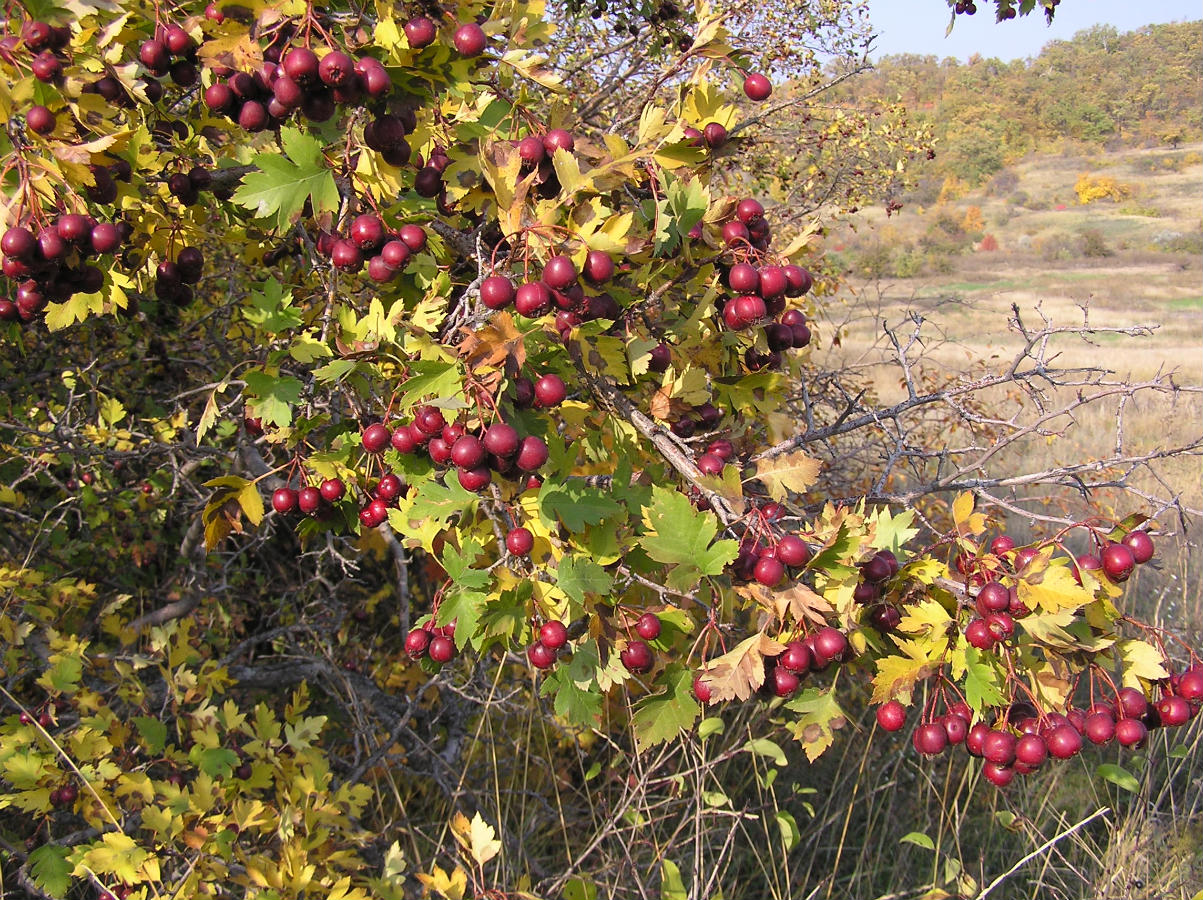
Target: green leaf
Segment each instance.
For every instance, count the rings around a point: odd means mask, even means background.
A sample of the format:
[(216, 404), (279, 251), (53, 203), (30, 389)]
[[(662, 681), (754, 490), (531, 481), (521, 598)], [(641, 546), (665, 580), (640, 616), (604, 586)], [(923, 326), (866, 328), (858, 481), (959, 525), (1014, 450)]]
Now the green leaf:
[(233, 201), (252, 211), (256, 217), (268, 219), (277, 229), (284, 229), (299, 217), (306, 201), (310, 201), (314, 215), (337, 210), (340, 198), (331, 172), (322, 154), (320, 142), (299, 129), (286, 127), (281, 130), (281, 143), (283, 154), (272, 152), (256, 154), (251, 161), (260, 171), (247, 174), (233, 196)]
[(314, 378), (321, 383), (326, 384), (336, 383), (342, 380), (358, 366), (357, 360), (337, 359), (313, 371)]
[(787, 853), (796, 847), (800, 842), (801, 836), (796, 820), (792, 814), (784, 810), (778, 810), (775, 816), (782, 838), (783, 847)]
[(479, 630), (478, 625), (489, 596), (480, 592), (454, 586), (445, 592), (439, 607), (435, 625), (444, 625), (456, 622), (454, 637), (457, 648), (461, 650), (477, 637)]
[(703, 739), (714, 733), (722, 734), (725, 730), (725, 724), (724, 720), (717, 716), (704, 718), (699, 724), (698, 729), (698, 734), (699, 738)]
[(158, 719), (145, 716), (136, 716), (132, 720), (151, 754), (156, 755), (161, 754), (166, 745), (167, 735), (167, 726)]
[(845, 724), (846, 718), (838, 704), (835, 692), (831, 689), (807, 688), (786, 704), (786, 708), (801, 713), (794, 727), (794, 738), (800, 742), (811, 763), (830, 747), (834, 740), (834, 731)]
[(248, 307), (243, 310), (244, 317), (250, 322), (269, 334), (276, 334), (299, 326), (303, 323), (300, 311), (291, 307), (292, 293), (284, 288), (275, 278), (270, 278), (263, 286), (262, 291), (252, 291), (246, 302)]
[(683, 883), (679, 867), (669, 859), (665, 858), (661, 862), (661, 900), (687, 900), (688, 895)]
[(678, 663), (671, 663), (661, 677), (668, 688), (664, 693), (647, 696), (640, 701), (632, 719), (632, 723), (637, 743), (644, 749), (658, 743), (669, 741), (691, 728), (701, 709), (692, 696), (693, 672)]
[(299, 402), (303, 391), (303, 383), (293, 376), (272, 375), (264, 371), (248, 371), (244, 377), (248, 394), (253, 398), (255, 410), (264, 423), (287, 427), (292, 421), (292, 406)]
[(46, 843), (29, 853), (28, 860), (29, 869), (35, 883), (48, 894), (55, 898), (65, 896), (71, 885), (71, 877), (72, 865), (67, 861), (69, 849), (52, 843)]
[(565, 883), (563, 891), (563, 900), (597, 900), (598, 892), (596, 884), (581, 877), (572, 877)]
[(769, 738), (756, 738), (747, 742), (743, 749), (752, 754), (771, 758), (776, 765), (785, 767), (788, 762), (786, 755), (780, 746)]
[(911, 832), (900, 838), (899, 843), (909, 843), (921, 847), (925, 849), (934, 851), (935, 847), (933, 840), (925, 834), (918, 832)]
[(580, 483), (558, 483), (548, 480), (541, 487), (539, 497), (540, 516), (548, 526), (562, 524), (573, 532), (579, 533), (588, 525), (597, 524), (620, 511), (619, 504), (599, 489)]
[(596, 682), (596, 675), (599, 664), (597, 644), (591, 639), (578, 643), (569, 662), (557, 665), (544, 679), (540, 692), (541, 696), (554, 696), (554, 707), (556, 714), (581, 727), (589, 727), (596, 724), (601, 712), (602, 696)]
[(980, 714), (985, 708), (1005, 705), (1006, 699), (1001, 689), (1000, 675), (996, 663), (992, 665), (984, 660), (996, 661), (996, 657), (988, 656), (975, 648), (966, 647), (965, 700), (972, 709)]
[(1131, 793), (1138, 793), (1140, 788), (1139, 781), (1130, 773), (1119, 765), (1108, 763), (1102, 763), (1096, 769), (1096, 774), (1100, 777)]
[(738, 543), (732, 539), (713, 542), (718, 530), (718, 522), (714, 516), (695, 509), (684, 494), (674, 490), (658, 487), (653, 489), (651, 503), (643, 509), (643, 523), (646, 530), (639, 538), (639, 544), (649, 557), (658, 562), (674, 565), (667, 578), (668, 587), (680, 590), (692, 588), (702, 576), (721, 574), (727, 564), (734, 560), (738, 552)]
[(210, 776), (217, 778), (229, 777), (234, 769), (240, 762), (239, 756), (233, 751), (224, 747), (204, 748), (197, 745), (190, 750), (189, 758), (201, 771)]
[(445, 545), (440, 561), (450, 578), (459, 585), (468, 589), (480, 589), (485, 587), (492, 581), (488, 571), (473, 567), (483, 547), (477, 539), (470, 537), (465, 537), (462, 548), (457, 549), (449, 543)]
[(410, 365), (410, 377), (402, 384), (397, 406), (402, 410), (406, 410), (427, 398), (451, 398), (459, 396), (462, 391), (462, 374), (458, 364), (435, 361), (416, 361)]
[(556, 580), (559, 587), (570, 599), (583, 604), (585, 593), (607, 594), (613, 586), (613, 577), (589, 557), (572, 554), (564, 556), (556, 570)]

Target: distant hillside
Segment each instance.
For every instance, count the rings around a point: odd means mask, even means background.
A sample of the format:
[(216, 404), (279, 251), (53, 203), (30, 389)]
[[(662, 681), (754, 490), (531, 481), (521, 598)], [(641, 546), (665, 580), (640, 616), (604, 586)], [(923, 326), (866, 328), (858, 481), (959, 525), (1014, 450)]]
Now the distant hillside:
[(1010, 63), (976, 56), (966, 63), (929, 56), (907, 55), (884, 57), (872, 73), (844, 82), (842, 99), (853, 105), (900, 101), (916, 119), (929, 123), (937, 142), (937, 174), (978, 184), (1031, 151), (1065, 150), (1067, 142), (1076, 149), (1171, 146), (1203, 140), (1203, 21), (1180, 24), (1153, 25), (1125, 34), (1107, 25), (1079, 32), (1072, 40), (1050, 42), (1037, 58)]

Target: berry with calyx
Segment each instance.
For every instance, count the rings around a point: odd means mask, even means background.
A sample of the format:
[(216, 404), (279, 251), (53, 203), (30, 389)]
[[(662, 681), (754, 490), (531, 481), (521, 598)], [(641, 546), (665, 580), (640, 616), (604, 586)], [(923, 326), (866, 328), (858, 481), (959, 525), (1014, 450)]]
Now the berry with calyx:
[(1143, 745), (1148, 735), (1148, 729), (1140, 719), (1134, 718), (1123, 718), (1115, 723), (1114, 732), (1116, 741), (1126, 748), (1137, 748)]
[(395, 474), (390, 472), (380, 478), (373, 492), (373, 496), (389, 504), (393, 503), (401, 494), (404, 486), (400, 478)]
[(427, 629), (420, 627), (416, 627), (408, 633), (405, 640), (404, 647), (406, 654), (413, 659), (419, 659), (425, 655), (431, 639), (431, 634)]
[(777, 587), (785, 578), (785, 566), (779, 559), (772, 557), (760, 557), (753, 567), (753, 576), (757, 582), (767, 587)]
[(302, 514), (311, 516), (316, 514), (322, 509), (323, 498), (319, 488), (312, 486), (306, 486), (297, 491), (297, 507)]
[(989, 781), (997, 787), (1004, 787), (1010, 784), (1014, 778), (1016, 770), (1010, 766), (1006, 765), (1002, 765), (994, 762), (987, 762), (983, 767), (983, 776)]
[(1101, 745), (1111, 741), (1115, 734), (1115, 720), (1111, 715), (1104, 712), (1096, 712), (1087, 716), (1083, 726), (1083, 734), (1094, 744)]
[(1005, 612), (1009, 609), (1011, 600), (1010, 591), (1000, 583), (995, 580), (982, 586), (976, 598), (975, 603), (978, 613), (983, 617), (991, 613)]
[(777, 697), (788, 698), (797, 690), (800, 682), (797, 674), (781, 667), (776, 667), (772, 673), (772, 690)]
[(847, 639), (843, 633), (837, 629), (829, 626), (820, 629), (813, 636), (812, 654), (814, 659), (813, 665), (825, 666), (829, 662), (836, 661), (842, 658), (848, 647)]
[(495, 275), (487, 278), (480, 284), (480, 297), (482, 302), (487, 308), (495, 310), (503, 309), (513, 303), (515, 298), (515, 289), (510, 279), (500, 275)]
[(797, 673), (809, 671), (812, 665), (813, 655), (809, 645), (801, 641), (792, 641), (787, 644), (785, 649), (777, 660), (778, 666)]
[(715, 122), (710, 122), (703, 127), (703, 137), (707, 146), (711, 149), (716, 150), (720, 148), (726, 143), (728, 136), (727, 129), (719, 123)]
[(969, 729), (969, 720), (958, 713), (950, 712), (938, 720), (945, 731), (949, 745), (959, 745), (965, 742)]
[(40, 135), (48, 135), (54, 131), (57, 123), (55, 117), (48, 108), (42, 105), (33, 105), (26, 114), (26, 124), (30, 131)]
[(972, 646), (980, 650), (991, 650), (997, 641), (986, 620), (978, 618), (970, 622), (965, 630), (966, 641)]
[[(1082, 736), (1070, 723), (1066, 722), (1056, 726), (1044, 738), (1049, 754), (1058, 759), (1068, 759), (1080, 752), (1082, 748)], [(1018, 744), (1016, 754), (1018, 759)]]
[(515, 461), (518, 468), (527, 473), (533, 473), (543, 466), (547, 461), (549, 454), (546, 443), (541, 439), (535, 436), (527, 436), (522, 442)]
[(636, 633), (645, 641), (652, 641), (658, 638), (661, 632), (661, 621), (655, 613), (649, 612), (642, 614), (636, 623), (635, 628)]
[(1102, 570), (1111, 581), (1119, 583), (1126, 581), (1134, 569), (1136, 561), (1133, 551), (1125, 544), (1112, 542), (1105, 547), (1101, 556)]
[(641, 640), (630, 641), (620, 654), (620, 659), (624, 667), (633, 674), (644, 674), (652, 669), (654, 662), (654, 656), (649, 646)]
[(530, 282), (520, 285), (517, 289), (514, 299), (514, 307), (519, 314), (529, 318), (535, 318), (546, 314), (551, 304), (551, 296), (546, 285), (540, 282)]

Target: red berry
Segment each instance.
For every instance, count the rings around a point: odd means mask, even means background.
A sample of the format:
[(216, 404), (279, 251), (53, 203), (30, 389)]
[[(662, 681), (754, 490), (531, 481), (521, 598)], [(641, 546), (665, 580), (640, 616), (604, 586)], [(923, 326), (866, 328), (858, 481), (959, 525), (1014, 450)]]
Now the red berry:
[(455, 646), (452, 640), (448, 637), (440, 635), (431, 639), (427, 650), (427, 654), (432, 661), (441, 664), (448, 662), (455, 656)]
[(497, 310), (502, 309), (513, 303), (515, 296), (515, 290), (511, 280), (498, 274), (485, 279), (480, 286), (480, 296), (482, 302), (487, 308)]
[(812, 661), (812, 652), (808, 645), (800, 641), (792, 641), (786, 645), (785, 651), (778, 657), (778, 666), (797, 673), (805, 672), (810, 669)]
[(522, 442), (515, 462), (518, 468), (525, 472), (533, 473), (546, 463), (549, 455), (546, 443), (536, 436), (527, 436)]
[(1135, 688), (1125, 687), (1119, 691), (1118, 700), (1122, 715), (1131, 718), (1140, 718), (1144, 716), (1148, 707), (1147, 700), (1144, 694)]
[(566, 398), (566, 387), (561, 377), (553, 374), (542, 375), (534, 384), (535, 398), (536, 407), (549, 408), (557, 406)]
[(407, 634), (404, 645), (404, 648), (407, 655), (414, 659), (419, 659), (426, 654), (426, 651), (431, 639), (431, 634), (426, 628), (418, 627), (413, 629)]
[(1016, 546), (1015, 542), (1011, 537), (1004, 535), (1000, 535), (992, 540), (990, 546), (990, 552), (997, 556), (1001, 556), (1013, 550)]
[(986, 779), (996, 786), (1003, 787), (1009, 785), (1014, 778), (1015, 773), (1015, 769), (1007, 765), (1002, 765), (992, 762), (987, 762), (983, 767), (983, 774)]
[(831, 627), (824, 627), (815, 633), (812, 653), (815, 659), (825, 665), (829, 662), (839, 660), (848, 648), (847, 639), (841, 631)]
[(567, 628), (563, 623), (557, 620), (550, 620), (543, 625), (540, 630), (539, 641), (555, 651), (566, 644), (568, 637)]
[(334, 478), (324, 480), (319, 487), (320, 495), (328, 502), (333, 503), (342, 499), (345, 494), (345, 486), (342, 480), (338, 478)]
[(895, 732), (899, 730), (905, 725), (906, 717), (905, 707), (898, 700), (891, 700), (876, 708), (876, 718), (880, 727), (889, 732)]
[(454, 33), (453, 42), (458, 52), (465, 57), (475, 57), (483, 53), (487, 43), (487, 38), (482, 28), (477, 23), (467, 23), (460, 26)]
[(307, 486), (297, 491), (297, 505), (300, 512), (306, 515), (314, 515), (321, 509), (323, 500), (321, 492), (317, 487), (311, 486)]
[(517, 527), (509, 532), (506, 536), (505, 542), (508, 551), (515, 556), (527, 556), (533, 547), (533, 536), (529, 529), (522, 527)]
[(47, 135), (53, 132), (56, 126), (56, 118), (47, 107), (40, 105), (33, 105), (26, 114), (26, 126), (33, 132), (40, 135)]
[(1110, 580), (1117, 583), (1126, 581), (1135, 567), (1136, 561), (1132, 550), (1124, 544), (1112, 542), (1104, 549), (1101, 557), (1102, 567), (1104, 572)]
[(967, 640), (970, 645), (980, 650), (990, 650), (996, 642), (995, 636), (984, 619), (975, 619), (966, 627), (965, 634)]
[(408, 21), (404, 27), (405, 32), (410, 48), (420, 49), (433, 43), (437, 35), (436, 26), (432, 21), (424, 16), (418, 16)]
[(575, 148), (575, 141), (571, 133), (564, 129), (558, 128), (549, 130), (544, 136), (543, 139), (544, 146), (548, 153), (552, 154), (555, 150), (560, 149), (570, 152)]
[(391, 433), (387, 427), (380, 423), (374, 423), (365, 428), (361, 436), (361, 442), (364, 449), (369, 453), (376, 454), (381, 453), (390, 445)]
[(796, 568), (805, 566), (811, 558), (811, 553), (806, 543), (799, 537), (795, 535), (785, 535), (777, 542), (777, 557), (784, 565)]
[(989, 761), (1008, 766), (1014, 762), (1015, 756), (1016, 737), (1008, 731), (990, 730), (982, 742), (981, 751), (983, 756)]
[(1185, 724), (1191, 717), (1191, 708), (1187, 700), (1178, 695), (1168, 695), (1159, 700), (1156, 707), (1163, 726), (1176, 727)]
[(650, 671), (654, 663), (654, 658), (651, 650), (645, 642), (636, 640), (630, 641), (620, 654), (620, 659), (624, 667), (629, 671), (635, 674), (642, 674)]
[(296, 507), (298, 498), (296, 490), (288, 487), (283, 487), (274, 491), (272, 498), (272, 504), (273, 508), (277, 513), (286, 514), (290, 512)]
[(977, 609), (980, 615), (985, 616), (989, 614), (1007, 611), (1010, 606), (1010, 591), (996, 580), (982, 586), (975, 601)]
[(654, 613), (650, 612), (645, 612), (638, 620), (635, 626), (636, 633), (645, 641), (652, 641), (658, 638), (661, 632), (661, 622), (658, 616)]
[(1144, 723), (1136, 718), (1123, 718), (1115, 723), (1115, 739), (1123, 746), (1133, 748), (1142, 746), (1147, 737), (1148, 731)]
[(786, 669), (780, 667), (773, 669), (772, 676), (772, 689), (775, 695), (782, 698), (786, 698), (792, 695), (797, 689), (799, 685), (799, 678), (796, 674)]
[(1067, 723), (1059, 725), (1050, 731), (1045, 738), (1049, 754), (1059, 759), (1068, 759), (1080, 752), (1082, 745), (1082, 738), (1080, 733), (1071, 725)]
[(762, 74), (754, 73), (747, 76), (744, 81), (743, 88), (745, 95), (750, 99), (756, 102), (761, 102), (767, 99), (772, 93), (772, 85), (768, 78)]
[(785, 574), (785, 567), (780, 560), (770, 557), (761, 557), (755, 564), (753, 570), (753, 576), (757, 582), (767, 587), (776, 587), (783, 581)]
[(470, 469), (476, 467), (484, 462), (486, 450), (481, 440), (474, 436), (465, 434), (457, 438), (454, 442), (451, 449), (451, 462), (458, 467), (464, 469)]
[(912, 740), (914, 748), (920, 753), (926, 755), (939, 755), (948, 745), (947, 735), (943, 726), (938, 723), (932, 722), (920, 725), (913, 733)]
[(556, 663), (556, 652), (554, 648), (550, 647), (541, 641), (536, 641), (528, 647), (527, 653), (528, 659), (534, 667), (543, 670), (551, 668)]
[(1150, 560), (1154, 554), (1154, 546), (1151, 538), (1146, 531), (1131, 531), (1123, 538), (1123, 544), (1127, 546), (1132, 553), (1137, 564), (1142, 564)]
[(704, 679), (700, 674), (693, 679), (692, 691), (695, 698), (702, 704), (708, 704), (711, 699), (712, 693), (710, 685)]
[(965, 742), (969, 729), (969, 721), (957, 713), (947, 713), (940, 721), (945, 731), (949, 745), (959, 745)]
[(1203, 670), (1197, 669), (1191, 669), (1184, 673), (1180, 678), (1177, 690), (1179, 695), (1189, 701), (1196, 701), (1203, 700)]
[(1087, 716), (1083, 728), (1083, 734), (1093, 743), (1099, 745), (1109, 742), (1115, 736), (1115, 719), (1110, 715), (1103, 712), (1096, 712)]

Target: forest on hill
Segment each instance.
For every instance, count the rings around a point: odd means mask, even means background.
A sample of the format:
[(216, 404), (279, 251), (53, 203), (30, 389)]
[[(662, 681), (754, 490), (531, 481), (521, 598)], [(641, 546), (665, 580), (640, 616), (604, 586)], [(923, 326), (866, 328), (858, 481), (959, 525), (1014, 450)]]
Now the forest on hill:
[(965, 63), (932, 55), (891, 55), (877, 62), (873, 71), (843, 82), (839, 100), (857, 104), (901, 102), (917, 122), (930, 126), (937, 150), (936, 166), (942, 175), (953, 175), (974, 185), (1027, 153), (1064, 147), (1067, 141), (1098, 148), (1171, 146), (1203, 140), (1203, 29), (1199, 21), (1147, 26), (1124, 34), (1105, 24), (1079, 32), (1072, 40), (1049, 42), (1037, 57), (1009, 62), (975, 55)]

